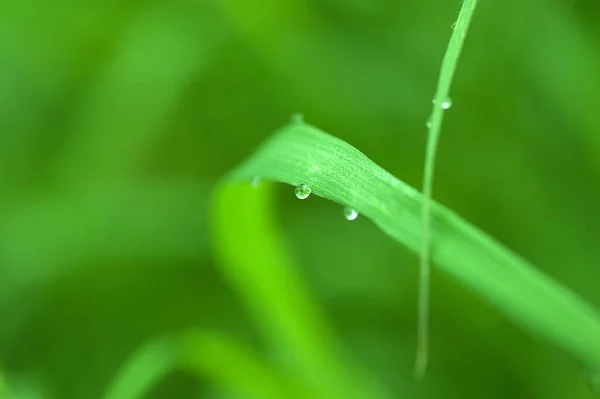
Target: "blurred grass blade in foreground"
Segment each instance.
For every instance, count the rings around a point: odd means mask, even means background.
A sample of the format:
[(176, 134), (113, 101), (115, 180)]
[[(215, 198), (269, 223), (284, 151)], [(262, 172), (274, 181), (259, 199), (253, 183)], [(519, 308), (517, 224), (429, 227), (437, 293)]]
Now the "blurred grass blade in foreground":
[(236, 289), (256, 321), (269, 350), (282, 367), (301, 381), (304, 386), (316, 391), (319, 398), (370, 398), (374, 399), (390, 397), (372, 383), (372, 379), (354, 363), (344, 351), (316, 300), (310, 293), (301, 278), (293, 261), (283, 243), (282, 236), (274, 217), (271, 185), (267, 182), (258, 185), (240, 184), (217, 186), (213, 209), (213, 238), (219, 260), (218, 265), (232, 286)]
[(228, 393), (267, 399), (278, 399), (283, 398), (300, 399), (309, 396), (301, 393), (302, 389), (283, 378), (248, 349), (244, 347), (232, 339), (220, 334), (204, 331), (191, 331), (180, 335), (156, 339), (147, 343), (141, 347), (127, 360), (104, 396), (104, 399), (143, 399), (157, 383), (169, 373), (177, 369), (185, 371), (202, 379), (207, 379), (220, 390)]

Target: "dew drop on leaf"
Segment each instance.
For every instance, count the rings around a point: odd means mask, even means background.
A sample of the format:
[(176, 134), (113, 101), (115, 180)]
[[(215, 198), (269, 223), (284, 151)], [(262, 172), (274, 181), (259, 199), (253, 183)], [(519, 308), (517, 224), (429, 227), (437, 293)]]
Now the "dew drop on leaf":
[(311, 195), (311, 190), (309, 186), (305, 184), (299, 184), (295, 189), (295, 194), (297, 198), (302, 200), (307, 198)]
[(359, 215), (359, 213), (353, 208), (349, 207), (345, 207), (344, 210), (344, 214), (345, 218), (349, 221), (352, 221), (356, 219)]

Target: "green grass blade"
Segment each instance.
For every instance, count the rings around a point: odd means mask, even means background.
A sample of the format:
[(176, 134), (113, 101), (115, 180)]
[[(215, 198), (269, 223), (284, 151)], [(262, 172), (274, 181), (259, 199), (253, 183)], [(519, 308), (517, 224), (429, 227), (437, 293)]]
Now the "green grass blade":
[(224, 392), (266, 399), (279, 399), (284, 397), (295, 399), (310, 397), (308, 393), (297, 384), (283, 377), (248, 349), (231, 339), (219, 334), (202, 331), (190, 332), (177, 336), (156, 339), (147, 343), (134, 352), (126, 362), (105, 394), (104, 399), (143, 399), (157, 383), (173, 370), (182, 370), (211, 382), (219, 389)]
[(271, 399), (289, 398), (294, 399), (302, 399), (316, 396), (308, 389), (300, 384), (296, 378), (291, 378), (274, 366), (265, 362), (256, 354), (248, 348), (218, 334), (205, 334), (193, 334), (187, 337), (183, 349), (186, 354), (187, 369), (196, 374), (212, 381), (225, 392), (244, 397)]
[(419, 296), (418, 321), (418, 332), (417, 353), (415, 363), (415, 373), (417, 377), (423, 377), (427, 366), (428, 349), (429, 301), (430, 271), (430, 254), (431, 202), (436, 155), (443, 118), (444, 108), (442, 104), (449, 99), (450, 88), (472, 16), (478, 0), (464, 0), (442, 63), (435, 96), (433, 109), (428, 127), (429, 131), (426, 152), (423, 180), (422, 225), (422, 238), (420, 258)]
[(171, 341), (167, 339), (158, 339), (143, 346), (133, 353), (122, 367), (117, 376), (110, 386), (107, 392), (103, 397), (106, 399), (142, 399), (156, 383), (169, 373), (176, 368), (179, 362), (178, 357), (178, 351)]
[(321, 398), (341, 397), (345, 398), (366, 397), (375, 399), (389, 397), (371, 384), (371, 380), (345, 353), (317, 302), (305, 286), (289, 253), (283, 242), (273, 212), (271, 185), (262, 182), (257, 188), (250, 185), (222, 185), (216, 189), (212, 213), (213, 237), (216, 252), (219, 258), (218, 265), (229, 282), (235, 288), (255, 320), (264, 339), (276, 358), (284, 358), (283, 367), (302, 381), (303, 385), (315, 390)]
[[(597, 311), (568, 289), (536, 269), (526, 261), (443, 206), (431, 201), (432, 262), (440, 269), (462, 282), (521, 326), (568, 352), (588, 369), (596, 369), (600, 363), (600, 316)], [(314, 194), (354, 208), (393, 238), (415, 252), (419, 251), (422, 243), (421, 212), (423, 197), (418, 191), (393, 176), (352, 146), (314, 127), (301, 123), (292, 123), (277, 132), (245, 162), (226, 176), (229, 182), (242, 181), (251, 182), (255, 177), (295, 185), (303, 183), (310, 186)], [(238, 202), (244, 202), (247, 198), (239, 197)]]

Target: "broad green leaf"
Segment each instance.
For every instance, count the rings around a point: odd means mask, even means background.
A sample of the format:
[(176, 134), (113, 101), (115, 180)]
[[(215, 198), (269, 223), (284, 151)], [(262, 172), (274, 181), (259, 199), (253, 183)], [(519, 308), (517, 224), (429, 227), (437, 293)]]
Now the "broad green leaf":
[[(432, 202), (431, 254), (434, 265), (463, 283), (514, 321), (529, 331), (566, 351), (586, 367), (593, 369), (600, 364), (600, 317), (597, 311), (570, 290), (544, 274), (519, 256), (442, 205)], [(421, 248), (421, 223), (420, 214), (423, 197), (418, 191), (391, 175), (354, 147), (312, 126), (296, 121), (278, 131), (246, 161), (227, 176), (226, 182), (249, 182), (257, 178), (296, 185), (308, 184), (314, 194), (354, 208), (364, 217), (368, 218), (391, 237), (416, 252)], [(239, 229), (256, 229), (254, 234), (261, 235), (260, 220), (249, 220), (259, 225), (246, 226), (248, 220), (240, 219)], [(241, 203), (249, 199), (241, 195), (236, 199)], [(228, 209), (233, 209), (235, 204), (231, 199)], [(264, 198), (265, 206), (269, 206), (269, 198)]]

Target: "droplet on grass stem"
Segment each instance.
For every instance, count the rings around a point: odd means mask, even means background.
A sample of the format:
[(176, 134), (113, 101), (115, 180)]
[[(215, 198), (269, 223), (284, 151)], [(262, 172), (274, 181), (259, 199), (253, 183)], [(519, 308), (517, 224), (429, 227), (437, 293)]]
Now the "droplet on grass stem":
[(452, 101), (450, 97), (448, 97), (442, 102), (441, 107), (441, 108), (445, 110), (449, 109), (452, 105)]
[(311, 190), (309, 186), (305, 184), (299, 184), (295, 189), (295, 194), (297, 198), (302, 200), (307, 198), (311, 195)]
[[(452, 105), (452, 101), (450, 97), (447, 97), (446, 99), (442, 101), (441, 106), (441, 108), (445, 110), (449, 109)], [(436, 104), (436, 100), (434, 97), (432, 100), (432, 104), (434, 105)]]

